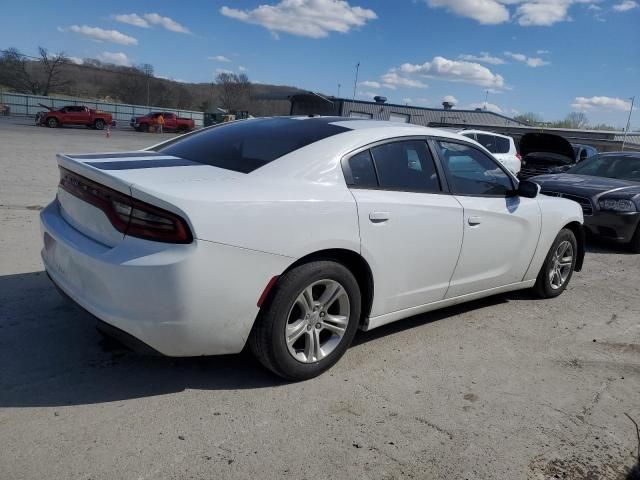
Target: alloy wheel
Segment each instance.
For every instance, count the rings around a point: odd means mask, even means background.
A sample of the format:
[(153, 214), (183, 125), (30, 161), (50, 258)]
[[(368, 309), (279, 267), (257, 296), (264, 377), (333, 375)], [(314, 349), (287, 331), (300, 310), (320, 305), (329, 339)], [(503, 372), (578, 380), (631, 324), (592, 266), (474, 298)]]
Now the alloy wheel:
[(566, 282), (571, 272), (573, 265), (573, 260), (574, 250), (572, 245), (569, 241), (565, 240), (558, 245), (550, 263), (548, 275), (551, 288), (555, 290), (560, 289)]
[(308, 285), (298, 296), (291, 307), (285, 326), (285, 340), (289, 353), (297, 360), (303, 363), (313, 363), (321, 360), (331, 353), (340, 343), (345, 334), (349, 324), (350, 308), (350, 303), (348, 295), (345, 289), (339, 282), (329, 279), (323, 279)]

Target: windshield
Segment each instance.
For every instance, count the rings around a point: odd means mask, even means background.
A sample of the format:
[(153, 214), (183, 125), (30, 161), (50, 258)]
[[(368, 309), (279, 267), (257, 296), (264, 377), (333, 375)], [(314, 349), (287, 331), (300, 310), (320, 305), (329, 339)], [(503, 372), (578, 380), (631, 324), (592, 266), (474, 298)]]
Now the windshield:
[(570, 169), (567, 173), (619, 179), (637, 182), (640, 182), (640, 156), (620, 155), (621, 156), (607, 155), (597, 155), (590, 158)]

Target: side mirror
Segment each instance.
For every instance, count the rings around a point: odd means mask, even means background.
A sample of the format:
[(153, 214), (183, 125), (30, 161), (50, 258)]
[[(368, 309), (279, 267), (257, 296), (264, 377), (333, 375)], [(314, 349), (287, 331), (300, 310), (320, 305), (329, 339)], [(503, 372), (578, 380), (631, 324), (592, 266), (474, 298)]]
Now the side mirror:
[(541, 188), (538, 184), (527, 180), (519, 181), (517, 192), (518, 196), (529, 198), (536, 198), (540, 192)]

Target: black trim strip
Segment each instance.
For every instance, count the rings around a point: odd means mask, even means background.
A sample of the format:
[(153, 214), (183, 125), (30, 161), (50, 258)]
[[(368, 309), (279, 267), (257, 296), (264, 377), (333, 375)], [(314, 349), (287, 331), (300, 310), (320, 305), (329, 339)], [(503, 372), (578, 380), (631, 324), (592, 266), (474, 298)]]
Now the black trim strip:
[(84, 159), (108, 159), (136, 157), (147, 157), (158, 156), (158, 152), (140, 151), (129, 151), (131, 152), (108, 153), (82, 154), (77, 154), (66, 155), (68, 158), (81, 160)]
[(169, 167), (194, 166), (201, 166), (204, 164), (184, 159), (177, 158), (175, 159), (140, 160), (109, 162), (86, 162), (87, 165), (103, 170), (124, 170), (143, 169)]

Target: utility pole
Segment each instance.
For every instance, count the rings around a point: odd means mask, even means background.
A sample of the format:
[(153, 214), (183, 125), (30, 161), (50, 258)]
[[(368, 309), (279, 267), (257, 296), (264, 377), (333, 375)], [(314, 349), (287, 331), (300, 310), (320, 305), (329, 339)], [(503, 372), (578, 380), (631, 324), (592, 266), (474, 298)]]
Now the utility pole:
[(626, 141), (627, 134), (630, 127), (631, 118), (633, 110), (635, 98), (635, 96), (634, 96), (630, 98), (631, 102), (631, 105), (629, 113), (628, 119), (624, 133), (623, 139), (622, 146), (621, 150), (624, 151), (624, 149)]
[(356, 91), (357, 84), (358, 80), (358, 76), (360, 64), (360, 62), (358, 62), (356, 66), (355, 79), (354, 84), (353, 95), (353, 99), (351, 100), (355, 101)]
[(484, 108), (484, 110), (487, 110), (487, 103), (489, 91), (488, 88), (485, 93)]
[(147, 75), (147, 107), (150, 108), (150, 76), (148, 72)]
[(337, 93), (338, 98), (340, 97), (340, 93), (341, 85), (342, 84), (338, 83), (338, 95)]

